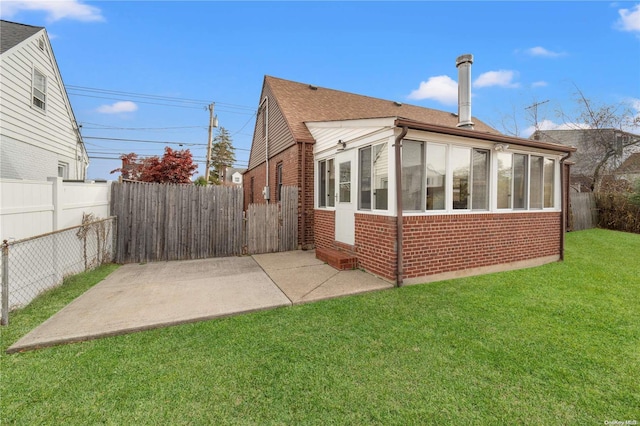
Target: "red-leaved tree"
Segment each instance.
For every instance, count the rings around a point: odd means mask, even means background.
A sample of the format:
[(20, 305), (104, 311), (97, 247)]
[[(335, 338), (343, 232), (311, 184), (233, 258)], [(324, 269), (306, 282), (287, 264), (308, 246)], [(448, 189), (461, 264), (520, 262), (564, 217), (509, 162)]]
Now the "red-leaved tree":
[(191, 183), (191, 178), (198, 166), (193, 163), (192, 153), (188, 150), (174, 150), (166, 146), (164, 155), (160, 159), (157, 155), (138, 160), (138, 154), (132, 153), (121, 155), (122, 167), (111, 171), (111, 173), (120, 172), (123, 179), (145, 182), (164, 183), (180, 184), (187, 183)]

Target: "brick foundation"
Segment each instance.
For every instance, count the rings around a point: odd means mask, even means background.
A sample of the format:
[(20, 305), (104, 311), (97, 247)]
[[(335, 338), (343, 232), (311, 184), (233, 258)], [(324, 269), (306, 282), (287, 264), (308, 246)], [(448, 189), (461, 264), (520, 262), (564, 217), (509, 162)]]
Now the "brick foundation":
[[(534, 213), (438, 215), (428, 216), (404, 216), (403, 221), (403, 278), (411, 278), (520, 262), (543, 258), (552, 258), (560, 255), (560, 240), (561, 212), (540, 212)], [(357, 256), (357, 266), (388, 280), (396, 280), (396, 217), (355, 213), (355, 247), (335, 242), (335, 211), (315, 210), (315, 240), (316, 248), (336, 249)]]
[(409, 278), (480, 267), (516, 262), (560, 254), (560, 240), (561, 212), (541, 212), (535, 213), (453, 215), (403, 217), (403, 255), (404, 277)]

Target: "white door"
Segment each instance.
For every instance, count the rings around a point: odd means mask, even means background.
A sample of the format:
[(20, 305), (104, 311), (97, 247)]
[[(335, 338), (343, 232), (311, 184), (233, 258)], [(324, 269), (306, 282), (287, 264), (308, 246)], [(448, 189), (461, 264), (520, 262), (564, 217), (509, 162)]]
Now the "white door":
[(335, 160), (335, 165), (337, 173), (336, 180), (336, 194), (335, 217), (335, 240), (346, 244), (355, 245), (355, 222), (356, 200), (357, 193), (356, 188), (355, 169), (356, 155), (357, 149), (344, 152), (338, 153)]

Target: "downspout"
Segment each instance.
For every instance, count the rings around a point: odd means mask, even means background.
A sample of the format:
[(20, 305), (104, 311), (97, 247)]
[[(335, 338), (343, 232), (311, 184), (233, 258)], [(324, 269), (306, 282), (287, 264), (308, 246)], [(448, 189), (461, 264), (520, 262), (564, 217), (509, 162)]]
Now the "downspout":
[(402, 286), (403, 280), (403, 231), (402, 233), (403, 223), (402, 194), (402, 177), (401, 146), (402, 140), (406, 135), (408, 131), (408, 127), (403, 125), (401, 133), (395, 138), (395, 168), (397, 212), (397, 239), (396, 244), (397, 256), (396, 287)]
[(302, 231), (301, 240), (301, 248), (305, 251), (306, 243), (306, 202), (305, 204), (306, 192), (305, 180), (306, 170), (306, 143), (303, 139), (302, 144), (302, 164), (301, 171), (302, 175), (301, 180), (302, 189), (301, 194), (301, 233)]
[(565, 177), (565, 161), (571, 157), (572, 153), (568, 152), (560, 161), (561, 173), (560, 177), (561, 181), (561, 190), (562, 198), (561, 203), (562, 217), (561, 221), (560, 238), (560, 260), (564, 262), (565, 236), (567, 223), (568, 201), (569, 196), (568, 185), (565, 189), (566, 184), (565, 180), (567, 180)]
[[(265, 154), (266, 172), (266, 176), (265, 189), (269, 188), (270, 193), (269, 180), (269, 140), (268, 136), (269, 128), (269, 117), (268, 113), (269, 111), (269, 107), (268, 96), (265, 96), (260, 104), (258, 109), (261, 109), (263, 104), (266, 102), (265, 115)], [(269, 202), (270, 194), (266, 193), (262, 193), (264, 194), (267, 205)]]

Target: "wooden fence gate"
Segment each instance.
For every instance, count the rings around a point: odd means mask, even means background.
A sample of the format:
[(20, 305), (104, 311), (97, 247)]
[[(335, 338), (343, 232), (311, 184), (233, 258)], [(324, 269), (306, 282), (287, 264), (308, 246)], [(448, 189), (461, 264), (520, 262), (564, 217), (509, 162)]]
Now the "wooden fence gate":
[(598, 212), (596, 204), (595, 194), (586, 192), (584, 193), (570, 192), (570, 212), (571, 210), (570, 230), (576, 231), (580, 230), (589, 229), (597, 227), (598, 221)]
[(254, 254), (293, 250), (297, 249), (298, 211), (298, 188), (282, 186), (281, 204), (250, 204), (246, 213), (246, 241), (248, 254)]
[(111, 214), (118, 217), (116, 251), (116, 262), (123, 263), (194, 259), (291, 250), (297, 249), (297, 207), (298, 187), (282, 187), (282, 203), (266, 205), (250, 205), (246, 217), (243, 211), (243, 190), (239, 187), (176, 185), (130, 182), (112, 184)]

